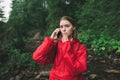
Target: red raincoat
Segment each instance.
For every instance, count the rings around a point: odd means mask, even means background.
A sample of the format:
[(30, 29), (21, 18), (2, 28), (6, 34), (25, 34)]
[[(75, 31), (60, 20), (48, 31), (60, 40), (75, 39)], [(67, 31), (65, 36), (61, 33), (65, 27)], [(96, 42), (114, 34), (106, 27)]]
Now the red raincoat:
[(43, 42), (36, 50), (33, 54), (33, 59), (37, 62), (42, 65), (53, 64), (53, 66), (51, 70), (49, 80), (84, 80), (84, 77), (82, 76), (82, 72), (85, 72), (87, 67), (86, 60), (86, 46), (85, 48), (84, 44), (80, 44), (79, 40), (75, 39), (71, 41), (61, 42), (63, 41), (59, 40), (57, 45), (58, 45), (56, 48), (56, 41), (48, 37), (46, 37)]

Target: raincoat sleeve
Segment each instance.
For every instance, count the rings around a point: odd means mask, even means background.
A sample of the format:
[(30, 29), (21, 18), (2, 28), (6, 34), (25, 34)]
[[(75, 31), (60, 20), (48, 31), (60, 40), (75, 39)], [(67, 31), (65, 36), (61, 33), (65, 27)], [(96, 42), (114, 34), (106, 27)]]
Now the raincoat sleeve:
[(46, 37), (40, 46), (34, 51), (33, 56), (32, 56), (34, 61), (38, 62), (39, 64), (44, 65), (50, 64), (54, 62), (55, 52), (55, 50), (56, 44), (52, 38)]
[[(86, 52), (86, 48), (84, 44), (81, 44), (76, 52), (73, 52), (73, 48), (72, 50), (71, 46), (68, 46), (67, 53), (65, 56), (65, 60), (68, 65), (71, 69), (74, 74), (81, 74), (81, 73), (86, 71), (87, 67), (87, 59), (86, 61), (87, 57)], [(75, 48), (77, 48), (76, 46)]]

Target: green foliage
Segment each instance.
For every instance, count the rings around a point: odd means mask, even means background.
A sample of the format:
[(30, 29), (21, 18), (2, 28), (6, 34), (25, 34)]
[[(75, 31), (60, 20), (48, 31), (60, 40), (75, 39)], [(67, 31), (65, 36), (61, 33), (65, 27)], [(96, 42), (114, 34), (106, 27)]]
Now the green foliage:
[(5, 26), (4, 28), (5, 23), (0, 21), (0, 34), (2, 34), (5, 30)]
[[(6, 23), (0, 22), (0, 46), (1, 44), (0, 50), (3, 49), (8, 56), (8, 58), (7, 62), (4, 66), (6, 67), (0, 69), (1, 73), (2, 76), (10, 72), (8, 71), (10, 70), (27, 68), (29, 69), (33, 69), (37, 67), (38, 65), (31, 59), (32, 55), (32, 51), (31, 54), (26, 52), (25, 50), (25, 46), (36, 33), (40, 32), (41, 37), (50, 36), (53, 31), (56, 27), (59, 27), (59, 19), (64, 15), (71, 16), (76, 19), (78, 35), (79, 40), (80, 38), (81, 43), (85, 43), (87, 47), (88, 51), (89, 51), (94, 54), (99, 56), (103, 55), (107, 55), (111, 52), (116, 53), (120, 53), (120, 35), (119, 37), (120, 31), (119, 27), (120, 25), (120, 15), (119, 17), (120, 11), (120, 4), (119, 0), (13, 0), (12, 12), (11, 13), (9, 21)], [(1, 62), (0, 65), (4, 65)], [(0, 11), (0, 17), (1, 15), (2, 11), (1, 13)]]
[[(13, 69), (11, 68), (17, 69), (19, 69), (32, 68), (30, 69), (34, 68), (35, 65), (34, 65), (31, 55), (27, 53), (21, 53), (20, 50), (13, 48), (12, 47), (9, 51), (8, 55), (10, 56), (8, 63), (9, 68), (10, 68)], [(30, 64), (33, 63), (32, 65)]]
[(119, 5), (118, 0), (113, 0), (115, 1), (109, 0), (111, 1), (103, 0), (99, 1), (95, 0), (90, 0), (86, 2), (82, 7), (81, 9), (78, 4), (77, 9), (75, 12), (76, 13), (75, 17), (77, 18), (77, 22), (79, 25), (79, 31), (78, 29), (79, 34), (78, 36), (81, 40), (83, 42), (88, 45), (86, 46), (90, 49), (92, 48), (93, 53), (97, 55), (106, 55), (110, 53), (110, 52), (114, 50), (115, 52), (119, 52), (119, 45), (120, 45), (119, 43), (120, 37), (118, 33), (120, 33), (119, 26), (120, 15), (119, 17), (118, 15), (120, 12), (119, 13), (119, 8), (117, 6)]
[[(35, 70), (36, 68), (34, 67), (39, 66), (32, 60), (32, 56), (30, 54), (26, 53), (21, 53), (20, 50), (14, 48), (10, 48), (9, 52), (8, 53), (9, 58), (7, 62), (7, 63), (4, 64), (4, 65), (1, 65), (0, 72), (1, 70), (0, 77), (3, 78), (4, 78), (5, 75), (12, 75), (10, 73), (14, 72), (15, 70), (19, 70), (18, 71), (27, 69), (31, 70)], [(13, 73), (12, 77), (14, 75)], [(1, 66), (5, 66), (3, 67)]]
[(81, 32), (78, 36), (82, 43), (85, 43), (87, 46), (88, 51), (89, 51), (94, 54), (99, 56), (103, 55), (107, 55), (111, 52), (114, 51), (115, 54), (115, 52), (120, 53), (120, 41), (112, 38), (112, 37), (109, 36), (105, 34), (100, 34), (96, 36), (89, 33), (92, 31), (84, 31), (86, 32)]
[(111, 51), (119, 49), (118, 48), (118, 44), (117, 43), (119, 42), (114, 39), (109, 39), (111, 38), (105, 35), (101, 34), (98, 39), (96, 39), (93, 41), (92, 41), (91, 45), (92, 43), (91, 47), (95, 54), (100, 55), (106, 55)]

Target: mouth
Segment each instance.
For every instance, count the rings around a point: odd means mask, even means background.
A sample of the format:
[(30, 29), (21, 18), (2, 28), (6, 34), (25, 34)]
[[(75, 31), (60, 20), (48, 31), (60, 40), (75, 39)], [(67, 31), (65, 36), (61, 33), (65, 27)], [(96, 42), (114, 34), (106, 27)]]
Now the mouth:
[(62, 32), (62, 34), (67, 34), (67, 32)]

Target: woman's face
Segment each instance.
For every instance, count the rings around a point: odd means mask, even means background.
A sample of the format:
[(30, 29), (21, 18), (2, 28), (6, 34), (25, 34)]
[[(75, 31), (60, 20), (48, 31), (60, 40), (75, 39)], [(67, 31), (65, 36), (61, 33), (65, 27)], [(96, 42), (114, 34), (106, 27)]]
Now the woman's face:
[(67, 35), (68, 37), (72, 36), (72, 34), (75, 29), (75, 27), (67, 20), (61, 20), (60, 23), (60, 30), (62, 34), (62, 36)]

